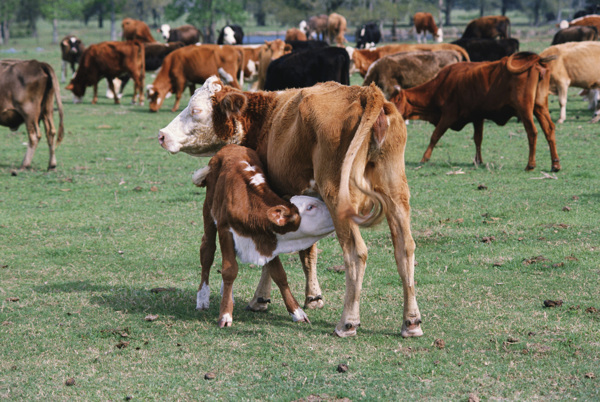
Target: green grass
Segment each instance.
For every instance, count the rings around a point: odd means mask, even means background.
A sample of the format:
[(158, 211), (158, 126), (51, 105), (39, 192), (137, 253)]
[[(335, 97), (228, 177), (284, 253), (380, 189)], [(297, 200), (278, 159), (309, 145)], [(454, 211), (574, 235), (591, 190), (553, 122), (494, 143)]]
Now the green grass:
[[(483, 144), (484, 167), (473, 167), (472, 127), (446, 133), (426, 165), (418, 164), (434, 128), (425, 122), (410, 122), (406, 157), (412, 209), (412, 230), (417, 244), (415, 277), (425, 336), (415, 339), (401, 339), (402, 295), (386, 225), (363, 232), (370, 252), (361, 301), (361, 327), (356, 338), (341, 340), (330, 335), (341, 314), (345, 278), (332, 268), (342, 264), (341, 250), (333, 236), (320, 241), (319, 275), (326, 304), (322, 310), (307, 312), (313, 324), (293, 324), (276, 289), (268, 313), (245, 312), (261, 270), (244, 264), (235, 285), (234, 327), (221, 330), (216, 326), (218, 311), (219, 255), (213, 271), (211, 306), (208, 311), (195, 312), (195, 295), (199, 279), (198, 249), (202, 232), (201, 207), (205, 190), (192, 186), (191, 173), (209, 159), (169, 154), (159, 147), (155, 134), (173, 118), (169, 102), (158, 114), (129, 104), (132, 90), (130, 86), (120, 107), (103, 98), (93, 107), (89, 88), (82, 104), (74, 105), (64, 89), (66, 135), (57, 152), (58, 171), (47, 173), (47, 146), (41, 142), (30, 170), (11, 177), (25, 153), (23, 127), (16, 136), (3, 127), (0, 156), (0, 398), (19, 400), (121, 400), (125, 398), (170, 400), (259, 399), (292, 400), (314, 396), (324, 399), (466, 400), (471, 393), (482, 399), (599, 399), (600, 314), (587, 308), (600, 309), (600, 228), (600, 174), (598, 170), (598, 126), (586, 123), (591, 114), (573, 89), (569, 101), (567, 122), (557, 128), (557, 146), (563, 169), (554, 179), (539, 179), (550, 169), (549, 150), (542, 134), (538, 140), (537, 170), (526, 173), (527, 141), (523, 126), (513, 119), (504, 128), (486, 123)], [(282, 256), (294, 294), (302, 301), (303, 276), (297, 256)], [(60, 72), (58, 47), (43, 43), (45, 50), (16, 53), (15, 57), (46, 59)], [(551, 34), (524, 42), (522, 49), (543, 49)], [(561, 308), (543, 308), (545, 299), (564, 300)], [(551, 96), (551, 115), (558, 117), (557, 100)], [(336, 372), (339, 363), (348, 363), (348, 373)], [(217, 374), (213, 381), (203, 379), (206, 372)], [(148, 314), (159, 315), (156, 321), (144, 321)], [(174, 289), (159, 293), (149, 291), (158, 287)], [(68, 378), (75, 378), (75, 386), (64, 385)], [(444, 341), (445, 348), (435, 346), (438, 338)], [(33, 48), (27, 41), (18, 50)]]

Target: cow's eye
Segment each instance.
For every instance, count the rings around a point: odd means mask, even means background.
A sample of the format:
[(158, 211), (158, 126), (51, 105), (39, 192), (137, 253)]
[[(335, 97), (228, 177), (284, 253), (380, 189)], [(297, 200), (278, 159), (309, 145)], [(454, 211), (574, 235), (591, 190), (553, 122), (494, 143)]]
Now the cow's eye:
[(192, 108), (192, 116), (196, 118), (201, 116), (202, 112), (202, 109), (200, 108)]
[(307, 211), (311, 211), (314, 207), (314, 205), (310, 204), (312, 205), (308, 205), (306, 209)]

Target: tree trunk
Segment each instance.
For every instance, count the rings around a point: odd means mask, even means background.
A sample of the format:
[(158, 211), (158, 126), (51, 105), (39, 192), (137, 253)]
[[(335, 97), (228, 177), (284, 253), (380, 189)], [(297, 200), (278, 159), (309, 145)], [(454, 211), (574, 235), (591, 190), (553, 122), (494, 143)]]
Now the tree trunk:
[(393, 42), (398, 40), (397, 37), (397, 18), (393, 18), (393, 20), (391, 30), (391, 41), (393, 41)]
[(57, 44), (58, 42), (58, 21), (55, 17), (52, 21), (53, 26), (52, 37), (52, 44)]
[(485, 3), (484, 5), (485, 1), (484, 0), (480, 0), (480, 17), (486, 16), (485, 15)]
[(110, 12), (111, 10), (110, 17), (110, 24), (111, 40), (114, 41), (118, 40), (117, 36), (116, 27), (115, 5), (115, 4), (114, 0), (110, 0)]
[(104, 9), (103, 5), (99, 5), (98, 10), (98, 26), (99, 28), (103, 28), (103, 19)]
[(450, 26), (451, 24), (451, 11), (453, 7), (453, 0), (446, 0), (445, 16), (445, 24), (446, 26)]

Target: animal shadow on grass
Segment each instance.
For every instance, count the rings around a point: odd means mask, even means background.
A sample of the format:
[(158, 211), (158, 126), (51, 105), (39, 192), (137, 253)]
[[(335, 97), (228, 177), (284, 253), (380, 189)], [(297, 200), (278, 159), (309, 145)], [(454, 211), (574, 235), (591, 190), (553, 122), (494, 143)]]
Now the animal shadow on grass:
[[(197, 321), (216, 325), (219, 314), (219, 306), (221, 298), (218, 291), (213, 292), (210, 298), (210, 309), (203, 311), (196, 311), (196, 288), (131, 288), (96, 284), (89, 281), (51, 282), (45, 285), (34, 287), (35, 291), (42, 294), (75, 293), (89, 294), (89, 300), (92, 304), (109, 308), (115, 311), (126, 312), (131, 315), (138, 315), (142, 321), (147, 315), (157, 315), (162, 318), (167, 317), (172, 320)], [(324, 319), (317, 320), (311, 319), (311, 324), (293, 323), (283, 304), (281, 299), (274, 299), (274, 303), (281, 304), (276, 308), (270, 306), (267, 312), (253, 312), (244, 310), (249, 300), (236, 299), (234, 310), (234, 326), (239, 327), (247, 324), (256, 325), (278, 327), (292, 325), (301, 330), (307, 325), (314, 330), (329, 332), (335, 324)]]

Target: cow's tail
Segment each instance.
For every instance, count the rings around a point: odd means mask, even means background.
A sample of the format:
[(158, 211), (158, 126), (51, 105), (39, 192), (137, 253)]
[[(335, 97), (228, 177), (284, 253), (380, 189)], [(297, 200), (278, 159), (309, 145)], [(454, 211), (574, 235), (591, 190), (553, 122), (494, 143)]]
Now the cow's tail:
[(528, 70), (540, 61), (540, 57), (536, 53), (530, 52), (518, 52), (508, 57), (506, 62), (506, 66), (509, 72), (513, 74), (520, 74)]
[[(365, 176), (369, 151), (373, 141), (378, 147), (384, 142), (389, 124), (383, 108), (385, 98), (373, 84), (367, 88), (367, 97), (363, 114), (361, 121), (349, 146), (341, 168), (340, 190), (338, 196), (338, 218), (343, 219), (350, 219), (360, 226), (367, 227), (373, 226), (380, 222), (387, 209), (385, 200), (382, 195), (375, 191)], [(373, 206), (368, 214), (363, 215), (357, 211), (358, 203), (352, 201), (351, 188), (357, 189), (369, 198)]]
[(63, 122), (64, 116), (62, 100), (60, 94), (60, 88), (58, 79), (54, 71), (50, 65), (42, 63), (42, 67), (51, 80), (51, 85), (54, 91), (55, 98), (57, 105), (59, 116), (59, 123), (57, 133), (57, 145), (60, 144), (64, 136), (64, 127)]

